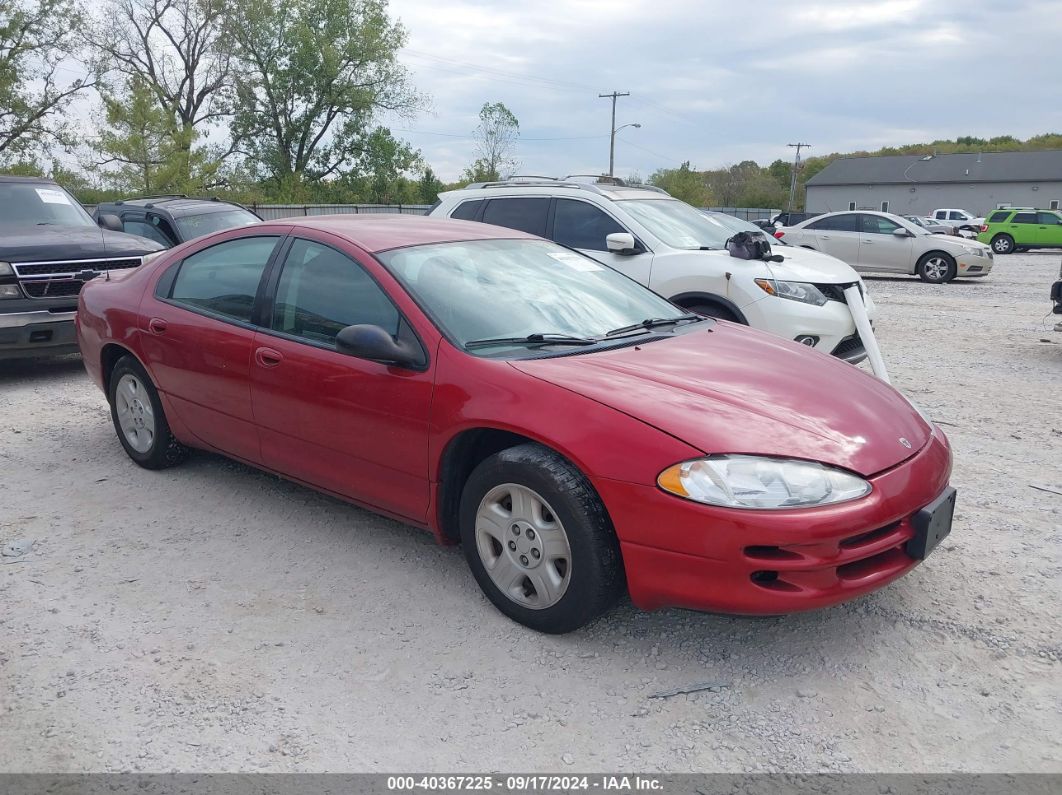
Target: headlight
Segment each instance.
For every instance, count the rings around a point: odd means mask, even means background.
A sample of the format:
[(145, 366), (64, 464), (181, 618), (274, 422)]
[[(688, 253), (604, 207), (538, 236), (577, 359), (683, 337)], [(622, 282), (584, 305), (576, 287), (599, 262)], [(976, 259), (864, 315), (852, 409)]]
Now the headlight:
[(4, 299), (21, 298), (21, 292), (17, 284), (10, 284), (8, 285), (0, 285), (0, 300)]
[(657, 483), (664, 491), (701, 503), (741, 509), (780, 509), (827, 505), (857, 499), (870, 493), (872, 485), (855, 475), (814, 462), (740, 455), (720, 455), (680, 463), (668, 468), (658, 476)]
[(825, 305), (828, 299), (819, 289), (812, 284), (805, 283), (781, 281), (766, 279), (754, 279), (755, 283), (769, 295), (819, 306)]
[(6, 262), (0, 261), (0, 277), (7, 276), (14, 276), (15, 274), (11, 264)]

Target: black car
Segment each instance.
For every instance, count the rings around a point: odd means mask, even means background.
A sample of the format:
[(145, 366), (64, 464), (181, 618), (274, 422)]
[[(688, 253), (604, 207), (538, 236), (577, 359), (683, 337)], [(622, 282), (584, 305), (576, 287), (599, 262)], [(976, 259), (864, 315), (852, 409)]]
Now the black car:
[(775, 215), (771, 220), (776, 227), (783, 226), (792, 226), (813, 218), (818, 217), (822, 213), (800, 212), (793, 211), (791, 212), (781, 212)]
[[(1057, 315), (1062, 315), (1062, 267), (1060, 267), (1059, 276), (1059, 280), (1053, 283), (1050, 294), (1051, 299), (1053, 302), (1053, 313)], [(1058, 331), (1062, 331), (1062, 322), (1059, 322), (1055, 328)]]
[(259, 216), (240, 205), (210, 198), (195, 198), (182, 195), (164, 195), (143, 197), (99, 204), (96, 209), (96, 218), (102, 225), (105, 217), (110, 216), (116, 217), (124, 231), (152, 239), (168, 248), (201, 236), (226, 229), (245, 226), (262, 220)]
[(39, 178), (0, 176), (0, 359), (78, 352), (74, 334), (74, 320), (79, 293), (85, 281), (98, 275), (138, 267), (146, 255), (164, 249), (158, 242), (116, 230), (116, 219), (105, 219), (102, 229), (76, 200), (54, 181)]

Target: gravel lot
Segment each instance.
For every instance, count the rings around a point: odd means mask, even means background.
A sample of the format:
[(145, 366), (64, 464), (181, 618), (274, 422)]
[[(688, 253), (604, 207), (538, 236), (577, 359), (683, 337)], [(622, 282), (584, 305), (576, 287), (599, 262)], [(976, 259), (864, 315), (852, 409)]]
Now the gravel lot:
[[(104, 399), (75, 358), (1, 364), (0, 543), (33, 541), (29, 553), (0, 562), (0, 771), (484, 771), (1062, 771), (1062, 587), (1062, 495), (1032, 488), (1033, 484), (1062, 492), (1062, 334), (1050, 330), (1048, 290), (1059, 269), (1058, 253), (1001, 257), (989, 279), (934, 287), (909, 278), (868, 280), (880, 308), (879, 338), (896, 384), (938, 419), (954, 443), (959, 500), (954, 533), (920, 569), (882, 592), (824, 612), (771, 619), (730, 618), (675, 611), (644, 614), (625, 604), (586, 630), (563, 637), (543, 637), (503, 619), (479, 594), (458, 550), (437, 547), (427, 535), (210, 454), (198, 454), (182, 468), (152, 474), (131, 464), (115, 439)], [(714, 692), (649, 699), (657, 691), (702, 682), (718, 683)]]

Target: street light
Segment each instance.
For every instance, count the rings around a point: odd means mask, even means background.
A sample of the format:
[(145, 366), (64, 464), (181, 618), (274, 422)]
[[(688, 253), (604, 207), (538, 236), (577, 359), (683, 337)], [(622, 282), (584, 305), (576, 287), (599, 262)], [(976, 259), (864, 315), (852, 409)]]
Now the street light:
[(623, 129), (628, 127), (641, 128), (641, 123), (629, 123), (613, 129), (611, 134), (610, 147), (610, 156), (609, 175), (610, 177), (614, 176), (614, 160), (615, 142), (616, 134)]

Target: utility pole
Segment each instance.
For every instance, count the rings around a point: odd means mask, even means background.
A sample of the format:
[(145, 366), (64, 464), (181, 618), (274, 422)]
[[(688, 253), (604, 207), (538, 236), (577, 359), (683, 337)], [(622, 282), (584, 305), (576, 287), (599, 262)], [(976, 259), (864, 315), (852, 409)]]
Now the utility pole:
[(630, 92), (620, 92), (614, 91), (607, 94), (599, 94), (599, 98), (611, 98), (612, 102), (612, 111), (610, 131), (610, 146), (609, 169), (609, 177), (614, 176), (614, 158), (616, 127), (616, 102), (619, 97), (629, 96)]
[(795, 155), (791, 178), (791, 183), (787, 213), (791, 213), (793, 204), (797, 181), (797, 176), (799, 168), (800, 158), (800, 152), (802, 148), (810, 148), (811, 144), (800, 142), (787, 144), (788, 147), (795, 148)]

